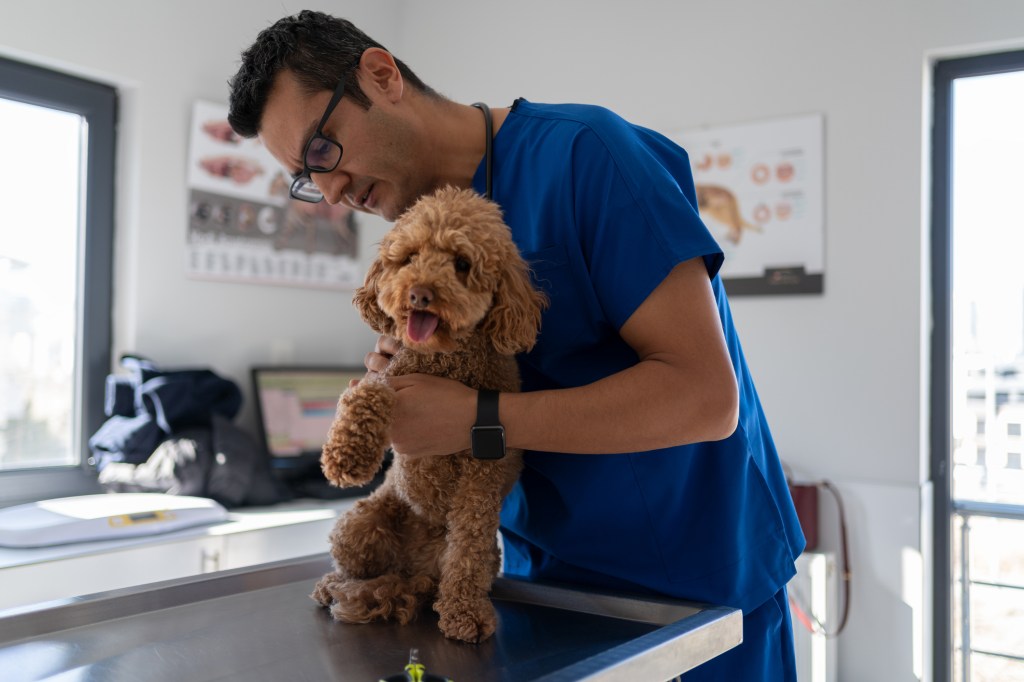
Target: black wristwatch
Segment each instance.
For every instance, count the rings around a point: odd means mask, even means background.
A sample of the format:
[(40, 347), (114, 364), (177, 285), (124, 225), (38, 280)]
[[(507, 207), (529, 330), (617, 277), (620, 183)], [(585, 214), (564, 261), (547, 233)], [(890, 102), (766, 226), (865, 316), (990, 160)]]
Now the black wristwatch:
[(477, 402), (477, 420), (471, 431), (472, 453), (475, 458), (492, 460), (504, 458), (505, 454), (505, 434), (504, 429), (499, 420), (499, 412), (498, 408), (499, 392), (491, 390), (479, 390)]

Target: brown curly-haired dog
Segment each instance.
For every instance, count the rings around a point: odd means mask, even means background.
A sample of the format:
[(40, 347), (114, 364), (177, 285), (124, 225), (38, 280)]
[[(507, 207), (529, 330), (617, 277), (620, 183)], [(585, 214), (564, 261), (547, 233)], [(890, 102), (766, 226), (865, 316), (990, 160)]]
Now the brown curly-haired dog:
[[(365, 484), (379, 471), (388, 441), (394, 393), (385, 381), (388, 376), (419, 372), (452, 378), (472, 387), (508, 392), (519, 391), (519, 376), (513, 354), (533, 348), (546, 298), (530, 285), (529, 272), (496, 205), (471, 191), (446, 188), (421, 199), (400, 218), (381, 243), (380, 251), (354, 301), (363, 319), (379, 333), (400, 339), (402, 346), (380, 378), (364, 380), (343, 394), (320, 461), (326, 477), (339, 487)], [(330, 537), (336, 570), (322, 578), (312, 596), (342, 622), (367, 622), (378, 619), (407, 623), (414, 618), (423, 601), (436, 595), (433, 607), (440, 617), (438, 626), (447, 637), (470, 642), (482, 642), (495, 632), (496, 616), (488, 595), (499, 566), (497, 539), (500, 505), (522, 469), (521, 452), (509, 448), (505, 459), (477, 461), (468, 450), (445, 456), (410, 459), (397, 452), (382, 485), (340, 519)]]

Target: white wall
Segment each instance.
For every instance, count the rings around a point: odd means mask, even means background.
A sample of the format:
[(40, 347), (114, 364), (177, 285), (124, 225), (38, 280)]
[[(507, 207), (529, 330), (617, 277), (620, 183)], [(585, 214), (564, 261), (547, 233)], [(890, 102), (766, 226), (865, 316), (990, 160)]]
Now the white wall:
[[(4, 2), (0, 20), (0, 55), (53, 67), (117, 86), (121, 98), (118, 158), (114, 342), (116, 355), (128, 351), (145, 354), (164, 366), (208, 366), (237, 380), (248, 394), (248, 366), (269, 362), (290, 347), (296, 364), (343, 363), (359, 366), (374, 337), (351, 308), (351, 292), (209, 282), (185, 278), (187, 208), (186, 157), (192, 103), (198, 99), (227, 103), (227, 81), (237, 69), (240, 52), (250, 44), (258, 32), (278, 18), (308, 7), (346, 15), (387, 47), (396, 39), (400, 4), (394, 0), (367, 2), (303, 2), (296, 0), (242, 0), (151, 2), (127, 0)], [(374, 217), (360, 217), (360, 253), (367, 263), (387, 224)], [(254, 423), (251, 402), (247, 400), (240, 420), (247, 425)]]
[[(296, 362), (360, 362), (373, 338), (352, 312), (348, 293), (194, 281), (185, 278), (185, 154), (191, 102), (197, 99), (223, 101), (240, 52), (265, 25), (308, 4), (350, 18), (408, 62), (428, 83), (457, 100), (508, 104), (518, 95), (537, 101), (580, 101), (606, 105), (636, 122), (670, 133), (696, 125), (739, 122), (804, 112), (826, 114), (826, 293), (807, 297), (733, 299), (735, 318), (780, 450), (799, 474), (835, 480), (846, 497), (854, 554), (854, 602), (850, 627), (840, 640), (840, 674), (843, 681), (912, 680), (921, 677), (923, 656), (914, 644), (924, 623), (920, 608), (921, 493), (927, 370), (926, 285), (923, 125), (928, 54), (961, 54), (1024, 44), (1024, 4), (1013, 0), (716, 1), (600, 0), (462, 0), (305, 3), (292, 0), (138, 2), (134, 0), (55, 0), (5, 4), (0, 22), (0, 53), (114, 83), (122, 92), (118, 192), (115, 351), (139, 351), (166, 365), (203, 363), (244, 382), (248, 365), (270, 360), (274, 344), (294, 345)], [(364, 218), (363, 261), (387, 226)]]
[[(927, 616), (922, 611), (922, 505), (928, 444), (922, 430), (927, 402), (927, 261), (925, 128), (928, 61), (932, 54), (956, 55), (1024, 45), (1024, 4), (1013, 0), (869, 0), (857, 2), (814, 0), (687, 0), (584, 0), (495, 2), (476, 0), (404, 3), (401, 56), (430, 84), (460, 101), (506, 105), (519, 95), (535, 101), (579, 101), (605, 105), (636, 122), (669, 133), (704, 124), (723, 124), (820, 111), (826, 119), (826, 267), (824, 296), (732, 299), (733, 312), (780, 451), (800, 475), (833, 479), (844, 495), (851, 529), (854, 589), (851, 622), (839, 641), (840, 680), (873, 682), (920, 679), (931, 664), (921, 646)], [(825, 545), (837, 545), (830, 505), (825, 498)]]

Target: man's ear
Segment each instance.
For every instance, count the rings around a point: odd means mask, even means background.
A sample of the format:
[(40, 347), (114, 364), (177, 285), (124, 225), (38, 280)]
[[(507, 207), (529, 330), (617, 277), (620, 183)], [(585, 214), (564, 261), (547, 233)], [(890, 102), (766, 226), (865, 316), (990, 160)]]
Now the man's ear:
[(371, 47), (364, 51), (359, 61), (359, 83), (364, 92), (371, 100), (376, 101), (378, 97), (384, 97), (388, 102), (395, 103), (400, 100), (404, 91), (404, 81), (393, 55), (385, 50), (377, 47)]

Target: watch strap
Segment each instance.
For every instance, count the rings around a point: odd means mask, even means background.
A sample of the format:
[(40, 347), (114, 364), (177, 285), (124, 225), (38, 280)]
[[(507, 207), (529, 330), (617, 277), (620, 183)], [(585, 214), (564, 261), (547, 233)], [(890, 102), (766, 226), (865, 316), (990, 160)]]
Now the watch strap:
[(471, 430), (472, 455), (478, 459), (491, 460), (500, 459), (505, 456), (505, 436), (504, 429), (499, 420), (499, 392), (485, 389), (478, 391), (477, 408), (477, 420)]
[(493, 390), (481, 389), (478, 392), (477, 407), (477, 417), (475, 426), (500, 426), (499, 415), (499, 392)]

